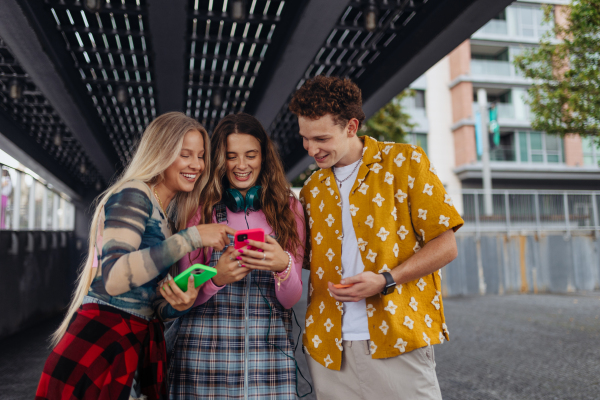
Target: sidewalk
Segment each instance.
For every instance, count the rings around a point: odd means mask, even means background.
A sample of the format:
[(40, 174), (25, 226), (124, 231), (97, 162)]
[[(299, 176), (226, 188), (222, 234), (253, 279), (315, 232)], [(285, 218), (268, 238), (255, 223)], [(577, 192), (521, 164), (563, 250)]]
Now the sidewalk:
[[(451, 341), (435, 347), (438, 377), (444, 400), (513, 400), (536, 399), (545, 400), (600, 399), (600, 292), (588, 295), (519, 295), (472, 297), (445, 299), (444, 304)], [(48, 350), (46, 339), (60, 321), (53, 319), (0, 342), (0, 391), (2, 399), (32, 399), (35, 391)], [(305, 303), (301, 302), (296, 308), (298, 319), (303, 325)], [(307, 371), (304, 356), (298, 347), (297, 359), (302, 371)], [(306, 384), (300, 383), (299, 388), (301, 395), (309, 390)], [(303, 399), (316, 399), (312, 394)]]

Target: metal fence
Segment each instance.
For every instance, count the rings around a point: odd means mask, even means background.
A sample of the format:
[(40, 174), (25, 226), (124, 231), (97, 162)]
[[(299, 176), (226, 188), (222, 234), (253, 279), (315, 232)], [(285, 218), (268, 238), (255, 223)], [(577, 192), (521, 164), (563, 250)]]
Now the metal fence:
[(560, 231), (569, 232), (579, 230), (591, 230), (600, 231), (600, 225), (598, 217), (598, 211), (600, 204), (600, 192), (586, 191), (511, 190), (492, 190), (493, 211), (491, 215), (486, 215), (484, 211), (483, 190), (466, 190), (462, 191), (463, 201), (463, 218), (466, 225), (460, 230), (467, 231), (489, 232), (514, 231)]

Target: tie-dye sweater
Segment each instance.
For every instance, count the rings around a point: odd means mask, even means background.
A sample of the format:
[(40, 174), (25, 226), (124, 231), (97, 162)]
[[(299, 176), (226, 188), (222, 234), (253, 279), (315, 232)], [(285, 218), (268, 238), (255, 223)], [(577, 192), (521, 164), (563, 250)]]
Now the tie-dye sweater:
[[(157, 292), (157, 283), (165, 277), (171, 267), (186, 254), (202, 246), (201, 238), (196, 227), (191, 227), (173, 235), (167, 220), (149, 186), (141, 181), (133, 180), (126, 183), (108, 199), (101, 212), (96, 243), (96, 251), (98, 255), (98, 267), (87, 296), (101, 300), (123, 310), (150, 318), (155, 317), (155, 311), (163, 321), (186, 313), (174, 310)], [(176, 266), (172, 271), (176, 273)]]

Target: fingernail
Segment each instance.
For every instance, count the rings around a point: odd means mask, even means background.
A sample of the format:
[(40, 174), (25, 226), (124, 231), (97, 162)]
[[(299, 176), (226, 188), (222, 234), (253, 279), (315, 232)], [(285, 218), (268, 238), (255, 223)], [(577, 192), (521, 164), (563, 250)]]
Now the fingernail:
[(245, 240), (242, 242), (247, 244), (250, 242), (247, 240)]
[(238, 256), (237, 258), (236, 256), (236, 260), (242, 260), (242, 258)]
[(242, 267), (246, 267), (243, 263), (242, 266)]
[(257, 249), (258, 252), (263, 252), (263, 250), (261, 249)]
[(238, 249), (238, 252), (243, 253), (243, 250), (242, 249)]

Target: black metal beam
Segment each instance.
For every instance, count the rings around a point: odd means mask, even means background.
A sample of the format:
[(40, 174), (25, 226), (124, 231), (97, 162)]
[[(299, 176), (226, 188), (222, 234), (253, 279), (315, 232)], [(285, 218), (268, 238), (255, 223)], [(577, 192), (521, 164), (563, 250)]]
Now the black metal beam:
[(61, 46), (64, 41), (61, 35), (56, 31), (51, 15), (42, 4), (36, 4), (23, 0), (4, 0), (0, 17), (0, 35), (8, 45), (20, 64), (27, 72), (32, 80), (45, 96), (64, 121), (105, 180), (109, 182), (119, 162), (117, 155), (102, 127), (102, 123), (94, 109), (92, 101), (85, 92), (85, 87), (72, 78), (79, 75), (74, 67), (70, 54)]
[[(510, 4), (512, 0), (430, 0), (421, 7), (403, 29), (398, 30), (397, 36), (386, 51), (370, 66), (366, 64), (367, 70), (357, 82), (363, 93), (363, 109), (368, 119), (376, 112), (442, 58)], [(313, 162), (311, 157), (297, 156), (298, 161), (288, 169), (288, 178), (293, 179)]]
[(187, 18), (187, 0), (173, 0), (169, 1), (159, 0), (148, 0), (148, 11), (149, 27), (152, 38), (154, 53), (154, 65), (158, 114), (170, 111), (184, 111), (185, 97), (185, 48), (187, 44), (186, 36)]
[(256, 88), (265, 88), (256, 93), (256, 105), (247, 110), (254, 114), (265, 127), (269, 127), (282, 106), (294, 90), (296, 85), (302, 78), (306, 70), (313, 60), (315, 56), (348, 5), (349, 0), (309, 0), (298, 15), (296, 24), (289, 32), (284, 48), (277, 54), (278, 58), (274, 66), (268, 75), (268, 80), (255, 83)]
[(33, 159), (37, 161), (40, 165), (79, 195), (85, 194), (81, 185), (65, 168), (60, 166), (53, 157), (44, 150), (40, 144), (36, 142), (34, 137), (25, 132), (7, 115), (0, 108), (0, 133), (18, 147), (23, 150)]
[[(367, 118), (371, 116), (437, 62), (469, 37), (482, 26), (512, 3), (512, 0), (442, 0), (429, 12), (424, 13), (424, 17), (420, 18), (419, 13), (415, 17), (412, 28), (403, 34), (400, 42), (388, 57), (383, 57), (378, 61), (376, 69), (369, 69), (364, 79), (358, 83), (363, 93), (363, 108)], [(434, 6), (435, 2), (430, 1), (425, 7)]]

